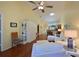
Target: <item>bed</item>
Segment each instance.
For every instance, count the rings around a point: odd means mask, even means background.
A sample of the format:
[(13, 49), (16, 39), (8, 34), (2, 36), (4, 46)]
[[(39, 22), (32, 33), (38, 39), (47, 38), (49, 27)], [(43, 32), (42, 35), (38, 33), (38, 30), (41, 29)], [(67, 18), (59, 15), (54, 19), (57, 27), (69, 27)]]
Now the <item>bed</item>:
[(62, 35), (64, 34), (62, 32), (60, 35), (60, 37), (59, 37), (55, 35), (48, 35), (47, 38), (48, 41), (54, 41), (52, 40), (56, 41), (63, 40), (66, 38)]
[(30, 56), (35, 57), (68, 57), (70, 56), (66, 55), (65, 50), (63, 47), (63, 45), (58, 44), (54, 43), (50, 42), (52, 43), (46, 42), (41, 42), (43, 43), (39, 42), (41, 43), (38, 42), (36, 43), (34, 43), (33, 46), (32, 51), (32, 55)]
[(63, 37), (59, 37), (50, 35), (48, 35), (47, 40), (50, 41), (54, 41), (52, 40), (56, 41), (63, 40), (65, 39)]

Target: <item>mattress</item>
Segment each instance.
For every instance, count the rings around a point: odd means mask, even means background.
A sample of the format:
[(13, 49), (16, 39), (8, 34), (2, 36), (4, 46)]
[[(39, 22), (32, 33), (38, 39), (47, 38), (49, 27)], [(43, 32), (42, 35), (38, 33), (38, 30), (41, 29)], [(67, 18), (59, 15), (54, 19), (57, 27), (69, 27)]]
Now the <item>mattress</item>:
[(33, 57), (66, 57), (67, 55), (65, 53), (65, 48), (64, 50), (63, 45), (56, 44), (51, 42), (52, 43), (40, 43), (42, 44), (37, 43), (33, 44), (32, 53), (31, 57), (32, 56)]

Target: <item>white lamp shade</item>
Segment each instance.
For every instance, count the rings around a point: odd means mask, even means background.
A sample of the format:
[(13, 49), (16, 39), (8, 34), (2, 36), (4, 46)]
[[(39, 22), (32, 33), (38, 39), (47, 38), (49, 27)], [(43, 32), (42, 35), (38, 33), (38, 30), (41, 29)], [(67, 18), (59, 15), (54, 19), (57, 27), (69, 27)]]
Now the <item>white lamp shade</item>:
[(69, 37), (76, 38), (77, 36), (77, 30), (65, 30), (64, 35), (65, 37)]

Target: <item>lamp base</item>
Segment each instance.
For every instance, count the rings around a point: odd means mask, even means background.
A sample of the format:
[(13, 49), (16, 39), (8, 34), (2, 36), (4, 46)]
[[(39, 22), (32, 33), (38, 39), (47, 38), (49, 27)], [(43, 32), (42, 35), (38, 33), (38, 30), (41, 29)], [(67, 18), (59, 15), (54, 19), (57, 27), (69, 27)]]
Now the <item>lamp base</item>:
[(68, 48), (73, 49), (73, 40), (70, 36), (68, 39)]

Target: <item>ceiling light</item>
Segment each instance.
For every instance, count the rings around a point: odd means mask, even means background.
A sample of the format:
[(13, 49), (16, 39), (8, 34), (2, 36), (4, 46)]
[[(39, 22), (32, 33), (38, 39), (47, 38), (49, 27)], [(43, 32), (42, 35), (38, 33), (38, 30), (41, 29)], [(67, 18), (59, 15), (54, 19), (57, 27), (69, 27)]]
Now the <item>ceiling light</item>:
[(41, 6), (39, 6), (38, 9), (45, 9)]
[(50, 16), (56, 15), (54, 13), (50, 13)]

